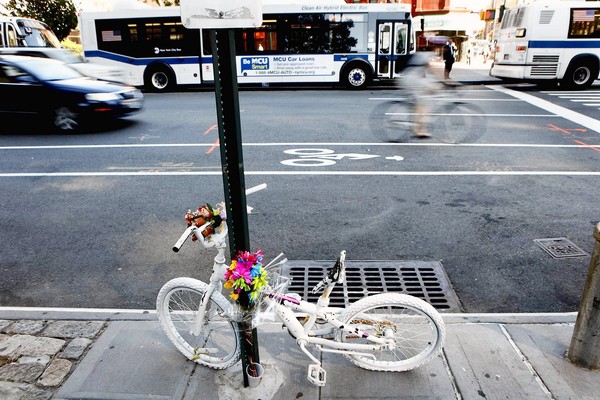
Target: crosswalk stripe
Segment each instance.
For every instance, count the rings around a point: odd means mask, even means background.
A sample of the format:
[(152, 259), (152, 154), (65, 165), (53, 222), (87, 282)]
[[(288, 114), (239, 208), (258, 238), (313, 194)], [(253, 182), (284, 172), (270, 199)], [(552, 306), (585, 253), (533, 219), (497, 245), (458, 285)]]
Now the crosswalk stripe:
[(547, 95), (569, 100), (569, 101), (582, 104), (589, 107), (600, 107), (600, 91), (596, 90), (594, 91), (583, 91), (585, 92), (578, 91), (574, 92), (556, 91), (542, 91), (541, 93), (547, 94)]

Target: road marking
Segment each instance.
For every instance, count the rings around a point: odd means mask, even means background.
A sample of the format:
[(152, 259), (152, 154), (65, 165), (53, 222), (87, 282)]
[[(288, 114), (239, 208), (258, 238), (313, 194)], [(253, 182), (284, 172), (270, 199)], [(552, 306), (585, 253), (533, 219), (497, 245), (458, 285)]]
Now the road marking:
[[(377, 142), (293, 142), (286, 143), (281, 142), (265, 143), (243, 143), (243, 147), (276, 147), (280, 146), (285, 147), (316, 146), (320, 147), (329, 146), (350, 146), (359, 147), (363, 146), (400, 147), (491, 147), (493, 148), (498, 147), (549, 148), (578, 148), (583, 146), (573, 145), (535, 144), (503, 143), (460, 143), (456, 144), (448, 143), (399, 143)], [(184, 144), (125, 144), (103, 145), (57, 145), (49, 146), (45, 145), (41, 146), (0, 146), (0, 150), (62, 150), (92, 149), (133, 148), (171, 148), (210, 147), (214, 144), (198, 144), (194, 143)]]
[(550, 102), (525, 93), (516, 91), (500, 86), (489, 86), (489, 88), (497, 91), (525, 101), (535, 106), (557, 115), (596, 132), (600, 133), (600, 121), (560, 106), (554, 104)]
[[(211, 153), (219, 146), (220, 142), (219, 136), (218, 135), (215, 141), (211, 147), (204, 153), (207, 155), (209, 155)], [(209, 133), (214, 130), (217, 130), (217, 126), (218, 125), (214, 124), (205, 131), (204, 134), (205, 136)]]
[(444, 113), (405, 113), (389, 112), (384, 115), (416, 115), (439, 116), (450, 116), (483, 117), (481, 116), (490, 117), (502, 117), (500, 118), (509, 117), (522, 117), (526, 118), (533, 117), (556, 118), (560, 118), (560, 115), (550, 114), (512, 114), (472, 113), (458, 113), (454, 112)]
[[(524, 100), (516, 99), (496, 99), (490, 98), (492, 99), (470, 98), (463, 98), (459, 98), (460, 101), (471, 102), (489, 101), (498, 102), (519, 102)], [(408, 98), (396, 97), (371, 97), (367, 100), (374, 101), (406, 101)], [(429, 98), (426, 100), (437, 101), (442, 101), (447, 102), (450, 100), (447, 98)]]
[[(600, 171), (505, 171), (501, 170), (493, 171), (321, 171), (311, 171), (245, 171), (245, 175), (260, 176), (282, 176), (305, 175), (338, 176), (565, 176), (600, 177)], [(66, 172), (44, 173), (0, 173), (0, 178), (25, 177), (116, 177), (139, 176), (221, 176), (221, 171), (132, 171), (128, 172)]]
[(291, 166), (306, 166), (310, 167), (315, 166), (330, 166), (336, 164), (336, 161), (345, 159), (352, 160), (362, 160), (382, 157), (379, 155), (352, 153), (336, 154), (334, 150), (326, 149), (303, 148), (301, 149), (293, 149), (285, 150), (284, 153), (290, 155), (294, 155), (298, 157), (297, 159), (289, 159), (281, 161), (281, 164)]

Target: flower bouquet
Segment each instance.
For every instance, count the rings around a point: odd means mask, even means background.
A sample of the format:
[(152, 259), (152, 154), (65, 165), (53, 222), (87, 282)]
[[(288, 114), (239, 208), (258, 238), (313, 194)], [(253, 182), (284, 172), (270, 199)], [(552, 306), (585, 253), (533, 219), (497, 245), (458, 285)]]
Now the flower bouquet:
[[(197, 211), (188, 210), (185, 216), (187, 226), (191, 226), (192, 224), (199, 228), (207, 223), (209, 223), (202, 232), (202, 236), (206, 238), (216, 230), (226, 218), (225, 207), (222, 203), (217, 204), (217, 208), (213, 208), (208, 202), (207, 204), (200, 206)], [(191, 239), (196, 240), (194, 236)]]
[(252, 254), (248, 251), (238, 252), (236, 259), (234, 259), (225, 274), (225, 280), (224, 287), (233, 291), (229, 296), (239, 303), (245, 310), (250, 310), (258, 298), (260, 290), (268, 284), (268, 275), (262, 263), (263, 257), (263, 253), (259, 250)]

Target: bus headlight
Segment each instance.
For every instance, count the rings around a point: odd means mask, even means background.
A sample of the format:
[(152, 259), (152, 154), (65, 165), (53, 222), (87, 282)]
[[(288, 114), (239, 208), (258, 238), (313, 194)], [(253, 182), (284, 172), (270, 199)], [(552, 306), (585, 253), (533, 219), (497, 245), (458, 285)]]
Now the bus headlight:
[(526, 33), (526, 29), (524, 28), (519, 28), (515, 30), (515, 37), (520, 38), (525, 37)]

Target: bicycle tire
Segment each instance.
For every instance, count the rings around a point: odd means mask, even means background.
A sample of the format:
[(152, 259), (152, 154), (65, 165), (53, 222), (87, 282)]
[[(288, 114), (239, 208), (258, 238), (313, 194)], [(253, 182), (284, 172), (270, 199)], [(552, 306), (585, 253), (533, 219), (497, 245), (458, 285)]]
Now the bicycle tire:
[(477, 105), (460, 102), (450, 102), (442, 105), (433, 112), (433, 117), (430, 124), (431, 133), (435, 139), (443, 143), (454, 144), (474, 143), (485, 131), (485, 120), (483, 117), (483, 111)]
[[(410, 370), (425, 364), (435, 357), (442, 349), (445, 339), (445, 325), (439, 313), (430, 305), (424, 301), (412, 296), (396, 293), (383, 293), (364, 298), (354, 303), (343, 312), (340, 319), (347, 326), (349, 324), (370, 335), (381, 337), (393, 334), (396, 345), (396, 349), (383, 349), (371, 352), (363, 352), (369, 355), (349, 354), (345, 355), (353, 364), (368, 370), (401, 372)], [(363, 336), (349, 334), (341, 329), (336, 337), (338, 341), (349, 343), (374, 343)]]
[(208, 285), (198, 280), (190, 278), (175, 278), (166, 283), (159, 292), (157, 299), (157, 310), (160, 323), (168, 338), (185, 357), (199, 364), (215, 369), (225, 369), (235, 364), (240, 358), (240, 348), (239, 333), (235, 323), (227, 317), (231, 312), (232, 304), (219, 292), (212, 292), (207, 308), (201, 334), (197, 336), (192, 334), (192, 330), (201, 299), (207, 291)]
[(413, 107), (411, 103), (407, 101), (394, 100), (378, 104), (372, 111), (369, 118), (369, 123), (372, 133), (380, 140), (387, 142), (403, 142), (408, 140), (412, 135), (414, 124), (414, 118)]

